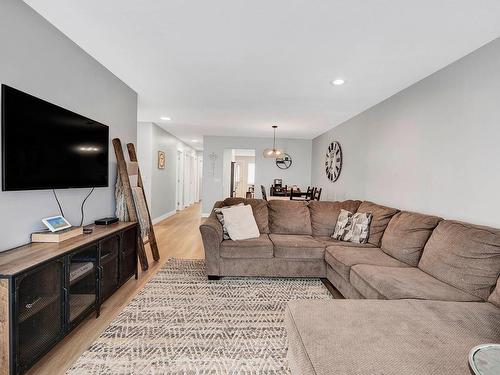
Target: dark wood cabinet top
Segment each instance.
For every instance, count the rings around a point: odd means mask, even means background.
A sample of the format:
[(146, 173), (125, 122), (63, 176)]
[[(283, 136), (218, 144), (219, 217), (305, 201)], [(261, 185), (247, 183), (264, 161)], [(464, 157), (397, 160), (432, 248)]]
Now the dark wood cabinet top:
[(59, 243), (31, 243), (9, 250), (0, 253), (0, 277), (7, 277), (17, 274), (46, 261), (63, 255), (74, 250), (97, 241), (108, 236), (138, 225), (136, 222), (119, 222), (105, 226), (99, 226), (91, 225), (94, 231), (90, 234), (84, 234), (64, 241)]

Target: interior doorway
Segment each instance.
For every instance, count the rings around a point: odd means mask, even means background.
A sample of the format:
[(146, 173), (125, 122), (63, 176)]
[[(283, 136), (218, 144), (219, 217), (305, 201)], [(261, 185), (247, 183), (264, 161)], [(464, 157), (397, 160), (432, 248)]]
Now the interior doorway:
[(190, 156), (189, 154), (185, 152), (184, 154), (183, 167), (183, 199), (183, 203), (182, 208), (189, 206), (190, 202), (189, 194), (190, 190)]
[(255, 149), (228, 149), (224, 151), (224, 167), (223, 180), (224, 197), (230, 197), (253, 198), (255, 195)]
[(177, 211), (181, 210), (184, 206), (183, 197), (183, 169), (184, 171), (183, 164), (183, 155), (182, 151), (177, 151), (177, 157), (176, 180), (176, 209)]
[(200, 192), (202, 175), (201, 172), (201, 168), (202, 158), (197, 155), (191, 150), (177, 150), (176, 183), (176, 210), (179, 211), (195, 203), (200, 201)]
[(197, 158), (198, 167), (197, 170), (198, 179), (197, 177), (197, 185), (196, 189), (197, 193), (197, 201), (201, 201), (202, 190), (202, 186), (203, 166), (203, 159), (201, 155)]

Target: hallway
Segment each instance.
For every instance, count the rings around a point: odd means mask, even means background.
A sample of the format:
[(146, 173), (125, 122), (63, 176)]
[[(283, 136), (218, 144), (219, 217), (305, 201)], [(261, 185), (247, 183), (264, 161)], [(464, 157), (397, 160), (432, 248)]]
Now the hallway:
[(169, 258), (200, 259), (204, 258), (204, 251), (198, 228), (201, 220), (201, 203), (196, 203), (155, 225), (155, 232), (160, 252), (160, 261), (153, 262), (149, 246), (145, 246), (149, 262), (149, 269), (143, 272), (139, 267), (139, 280), (132, 279), (127, 282), (101, 306), (101, 314), (98, 319), (92, 314), (36, 364), (27, 374), (38, 374), (57, 375), (64, 374), (69, 368), (92, 343), (119, 313), (135, 296), (143, 287), (148, 280), (157, 273), (162, 266), (167, 262)]

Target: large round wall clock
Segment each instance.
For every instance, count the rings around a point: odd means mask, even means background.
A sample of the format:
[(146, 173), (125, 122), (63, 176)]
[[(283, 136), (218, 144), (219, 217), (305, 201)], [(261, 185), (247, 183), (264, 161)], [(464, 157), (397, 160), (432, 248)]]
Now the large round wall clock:
[(326, 155), (325, 166), (325, 171), (327, 176), (330, 181), (335, 182), (339, 178), (342, 168), (342, 151), (339, 142), (335, 141), (329, 145)]

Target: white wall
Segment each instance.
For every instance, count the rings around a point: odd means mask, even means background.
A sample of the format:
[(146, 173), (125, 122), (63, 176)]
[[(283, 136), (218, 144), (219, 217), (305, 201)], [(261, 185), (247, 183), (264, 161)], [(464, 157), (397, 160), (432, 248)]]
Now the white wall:
[(152, 129), (153, 125), (152, 123), (137, 123), (137, 143), (136, 148), (139, 165), (141, 172), (141, 176), (144, 188), (146, 199), (149, 207), (151, 207), (151, 177), (153, 165), (153, 159), (152, 155), (153, 145), (153, 133)]
[[(297, 185), (302, 188), (309, 186), (311, 175), (310, 171), (311, 163), (311, 140), (291, 139), (277, 139), (277, 146), (284, 149), (292, 158), (293, 162), (292, 166), (286, 170), (282, 170), (277, 167), (274, 159), (263, 158), (262, 154), (265, 148), (272, 146), (273, 138), (228, 137), (204, 136), (203, 168), (202, 211), (204, 215), (210, 212), (215, 202), (225, 198), (223, 183), (223, 155), (225, 149), (255, 149), (256, 154), (255, 189), (256, 197), (260, 197), (260, 185), (265, 185), (267, 191), (275, 178), (282, 178), (284, 184)], [(214, 164), (210, 154), (217, 155)]]
[[(156, 124), (140, 122), (137, 126), (137, 147), (140, 167), (147, 197), (153, 221), (158, 221), (176, 212), (176, 203), (177, 158), (177, 152), (180, 151), (185, 155), (196, 158), (196, 151), (168, 132)], [(164, 151), (166, 155), (166, 164), (165, 169), (159, 169), (157, 163), (158, 151)], [(195, 181), (187, 188), (190, 199), (190, 204), (196, 200)], [(196, 169), (192, 173), (194, 181), (196, 175)], [(186, 173), (191, 176), (191, 172), (189, 168)], [(182, 173), (180, 179), (184, 177)]]
[[(0, 5), (0, 82), (14, 87), (110, 126), (110, 140), (115, 137), (121, 138), (123, 144), (136, 141), (137, 105), (137, 97), (136, 93), (20, 0), (1, 0)], [(0, 192), (0, 251), (29, 242), (31, 232), (42, 228), (41, 219), (60, 213), (51, 191)], [(85, 223), (89, 223), (97, 218), (113, 215), (115, 210), (114, 195), (114, 187), (116, 172), (114, 152), (110, 143), (110, 186), (106, 188), (98, 188), (86, 204)], [(71, 223), (78, 225), (80, 221), (80, 205), (89, 189), (71, 189), (58, 191), (66, 215)]]
[[(325, 187), (324, 198), (329, 200), (354, 198), (370, 200), (404, 209), (440, 215), (444, 217), (500, 227), (500, 193), (500, 38), (491, 43), (313, 140), (312, 184)], [(327, 146), (333, 139), (339, 141), (343, 149), (344, 165), (339, 181), (330, 183), (325, 176), (324, 165)]]

